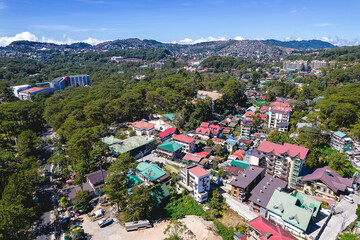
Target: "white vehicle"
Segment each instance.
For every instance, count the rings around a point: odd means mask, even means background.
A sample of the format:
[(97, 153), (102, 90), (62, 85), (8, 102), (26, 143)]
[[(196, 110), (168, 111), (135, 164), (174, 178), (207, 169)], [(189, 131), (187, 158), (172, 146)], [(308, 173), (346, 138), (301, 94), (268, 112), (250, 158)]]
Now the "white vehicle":
[(348, 187), (347, 190), (349, 193), (355, 193), (355, 192), (354, 188)]
[(345, 200), (352, 204), (354, 203), (354, 201), (351, 197), (345, 196), (344, 195), (344, 200)]

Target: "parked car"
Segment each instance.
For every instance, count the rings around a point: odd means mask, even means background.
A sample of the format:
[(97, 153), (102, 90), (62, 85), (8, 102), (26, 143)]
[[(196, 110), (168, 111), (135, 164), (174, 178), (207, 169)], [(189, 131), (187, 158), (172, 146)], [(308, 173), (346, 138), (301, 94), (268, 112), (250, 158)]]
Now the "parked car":
[(111, 224), (113, 221), (113, 219), (111, 218), (105, 218), (107, 219), (100, 220), (98, 223), (101, 228)]
[(354, 203), (354, 201), (351, 197), (347, 196), (344, 196), (344, 200), (345, 200), (352, 204)]
[(355, 192), (354, 188), (348, 187), (347, 190), (349, 193), (355, 193)]

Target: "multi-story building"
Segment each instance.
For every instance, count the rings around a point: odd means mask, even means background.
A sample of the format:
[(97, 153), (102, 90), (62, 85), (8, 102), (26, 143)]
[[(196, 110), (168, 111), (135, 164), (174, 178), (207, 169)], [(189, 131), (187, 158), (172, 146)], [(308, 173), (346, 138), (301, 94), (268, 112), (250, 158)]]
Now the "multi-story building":
[(176, 158), (181, 156), (183, 145), (175, 142), (168, 141), (163, 143), (157, 147), (157, 153), (160, 153), (158, 154), (166, 156), (172, 159)]
[(50, 82), (50, 87), (54, 88), (57, 90), (63, 90), (68, 86), (78, 87), (79, 86), (85, 86), (90, 85), (90, 76), (88, 75), (73, 75), (71, 76), (66, 76), (57, 78)]
[(303, 176), (302, 180), (304, 183), (304, 189), (311, 188), (310, 191), (314, 191), (317, 196), (334, 199), (341, 194), (344, 194), (347, 187), (351, 187), (353, 183), (353, 180), (342, 177), (332, 169), (327, 166), (325, 167), (316, 169), (313, 173)]
[(231, 187), (232, 186), (231, 190), (231, 194), (236, 200), (243, 201), (247, 201), (248, 198), (252, 189), (259, 183), (264, 176), (264, 172), (265, 172), (263, 168), (261, 168), (253, 166), (249, 166), (239, 175), (234, 180), (230, 182)]
[(335, 149), (341, 152), (342, 152), (346, 149), (352, 148), (352, 139), (346, 134), (342, 132), (338, 131), (336, 132), (335, 132), (331, 135), (330, 146)]
[(18, 98), (22, 100), (28, 100), (32, 101), (33, 97), (38, 94), (41, 93), (45, 93), (50, 94), (54, 92), (55, 90), (54, 88), (44, 87), (35, 87), (31, 88), (28, 88), (30, 89), (23, 90), (18, 93)]
[(311, 70), (319, 70), (327, 67), (328, 65), (326, 61), (322, 60), (323, 61), (317, 60), (312, 60), (310, 64)]
[(180, 172), (180, 179), (179, 184), (185, 187), (187, 191), (189, 191), (192, 196), (193, 196), (195, 200), (201, 203), (207, 200), (208, 198), (208, 192), (210, 189), (210, 173), (206, 170), (199, 166), (195, 165), (186, 168), (182, 168)]
[(284, 61), (283, 64), (283, 69), (293, 71), (305, 71), (307, 67), (308, 63), (307, 61), (299, 60), (297, 61)]
[(251, 128), (253, 125), (253, 120), (251, 119), (243, 119), (241, 122), (241, 138), (245, 138), (250, 139)]
[(137, 133), (135, 134), (140, 136), (145, 135), (150, 136), (155, 130), (155, 124), (143, 121), (139, 121), (131, 124), (130, 127)]
[(292, 112), (292, 108), (288, 105), (290, 104), (288, 103), (275, 102), (270, 105), (269, 112), (268, 124), (268, 128), (272, 129), (276, 129), (281, 132), (286, 131), (288, 131), (288, 129), (290, 121), (290, 117)]
[(12, 90), (15, 97), (19, 98), (19, 93), (24, 90), (32, 88), (32, 86), (30, 85), (20, 85), (18, 86), (11, 86), (10, 89)]
[(275, 224), (281, 226), (285, 230), (289, 231), (303, 238), (306, 236), (302, 233), (307, 232), (310, 222), (316, 218), (321, 207), (321, 202), (313, 199), (299, 192), (295, 195), (286, 193), (276, 189), (273, 194), (266, 208), (268, 210), (267, 219)]
[(266, 173), (275, 176), (288, 182), (289, 188), (295, 189), (298, 182), (298, 177), (303, 164), (305, 161), (309, 150), (303, 146), (299, 146), (295, 144), (286, 143), (282, 145), (270, 142), (264, 140), (258, 148), (259, 153), (265, 158), (266, 162)]
[(161, 142), (165, 142), (165, 141), (169, 140), (176, 131), (176, 128), (174, 127), (170, 128), (169, 128), (164, 131), (160, 133), (159, 134), (159, 138)]
[(181, 135), (173, 134), (173, 141), (178, 143), (184, 146), (183, 151), (186, 153), (193, 153), (195, 150), (195, 139), (191, 138), (193, 137), (184, 136), (186, 135)]

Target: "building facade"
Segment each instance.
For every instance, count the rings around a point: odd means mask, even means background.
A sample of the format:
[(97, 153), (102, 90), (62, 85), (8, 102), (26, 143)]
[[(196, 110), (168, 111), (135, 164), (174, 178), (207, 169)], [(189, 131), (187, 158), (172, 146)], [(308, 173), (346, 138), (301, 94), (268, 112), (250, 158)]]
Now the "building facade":
[(340, 152), (344, 152), (344, 149), (352, 148), (352, 139), (346, 134), (342, 132), (338, 131), (336, 132), (334, 132), (331, 136), (330, 142), (330, 146)]
[(180, 179), (179, 183), (186, 188), (194, 198), (196, 201), (201, 203), (207, 200), (208, 198), (208, 192), (210, 189), (210, 173), (206, 170), (199, 166), (196, 165), (185, 168), (182, 168), (180, 172)]
[(270, 142), (264, 140), (257, 149), (261, 155), (266, 161), (266, 173), (275, 176), (288, 182), (289, 188), (295, 189), (299, 181), (298, 177), (303, 164), (306, 160), (309, 149), (295, 144), (290, 144), (286, 143), (282, 145)]
[(90, 76), (88, 75), (73, 75), (69, 76), (66, 76), (57, 78), (50, 82), (50, 87), (54, 88), (57, 90), (63, 90), (68, 86), (78, 87), (79, 86), (90, 86), (91, 82), (90, 81)]
[(195, 139), (192, 138), (184, 135), (181, 135), (173, 134), (173, 142), (176, 142), (184, 146), (183, 151), (186, 153), (193, 153), (195, 150)]

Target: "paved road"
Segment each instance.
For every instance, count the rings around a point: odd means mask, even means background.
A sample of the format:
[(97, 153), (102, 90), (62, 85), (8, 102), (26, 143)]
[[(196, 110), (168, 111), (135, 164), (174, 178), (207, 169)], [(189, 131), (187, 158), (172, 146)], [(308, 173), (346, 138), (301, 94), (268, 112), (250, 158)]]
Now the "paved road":
[(235, 211), (241, 216), (245, 218), (246, 220), (250, 221), (259, 216), (260, 215), (258, 215), (250, 210), (248, 206), (232, 198), (229, 194), (225, 193), (222, 193), (222, 195), (226, 200), (227, 205), (229, 205), (229, 207)]
[(165, 164), (166, 163), (176, 165), (181, 167), (185, 167), (187, 165), (178, 162), (172, 161), (162, 157), (158, 156), (157, 156), (154, 154), (150, 154), (146, 156), (144, 156), (144, 157), (137, 160), (139, 162), (148, 160), (152, 162), (160, 162)]
[(319, 240), (335, 240), (336, 236), (345, 228), (352, 222), (356, 220), (357, 216), (356, 215), (357, 204), (360, 204), (360, 197), (359, 195), (351, 194), (350, 196), (354, 201), (354, 203), (352, 204), (348, 202), (343, 199), (339, 202), (335, 208), (335, 214), (332, 216), (324, 230), (321, 234), (319, 238)]

